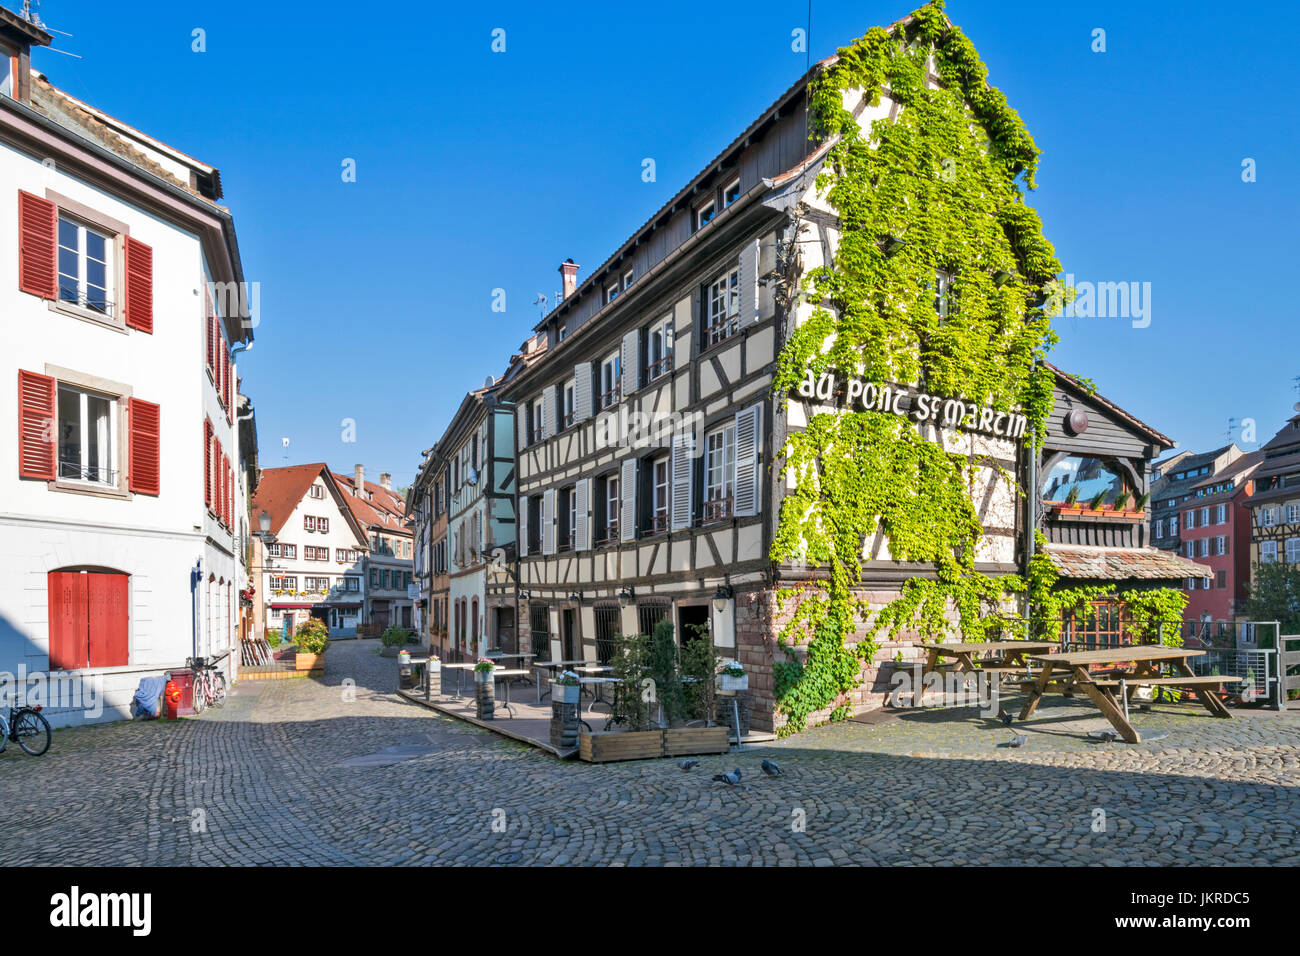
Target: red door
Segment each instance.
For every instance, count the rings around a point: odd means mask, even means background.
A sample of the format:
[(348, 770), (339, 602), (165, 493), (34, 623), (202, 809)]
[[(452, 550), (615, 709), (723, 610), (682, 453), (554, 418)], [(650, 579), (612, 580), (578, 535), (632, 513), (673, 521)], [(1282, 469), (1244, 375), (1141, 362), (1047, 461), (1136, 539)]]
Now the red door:
[(48, 577), (49, 627), (49, 665), (51, 670), (77, 670), (89, 667), (121, 666), (129, 663), (129, 643), (128, 576), (120, 573), (90, 572), (51, 572)]

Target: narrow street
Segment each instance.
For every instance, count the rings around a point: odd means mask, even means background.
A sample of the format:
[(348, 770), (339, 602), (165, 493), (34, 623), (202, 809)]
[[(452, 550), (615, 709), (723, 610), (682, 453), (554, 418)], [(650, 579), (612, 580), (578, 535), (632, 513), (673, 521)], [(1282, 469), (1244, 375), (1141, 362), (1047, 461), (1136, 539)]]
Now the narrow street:
[[(1095, 718), (1065, 702), (1049, 709), (1022, 751), (997, 746), (1012, 735), (962, 711), (930, 710), (874, 724), (846, 723), (814, 730), (760, 750), (706, 759), (687, 775), (671, 759), (598, 766), (560, 761), (405, 702), (396, 695), (396, 662), (378, 655), (378, 641), (341, 641), (329, 647), (325, 678), (241, 684), (224, 710), (171, 724), (163, 721), (57, 731), (49, 754), (31, 759), (12, 745), (0, 758), (0, 802), (4, 807), (0, 863), (101, 865), (424, 864), (960, 864), (969, 863), (1178, 865), (1300, 863), (1295, 843), (1300, 816), (1300, 714), (1241, 710), (1231, 722), (1171, 710), (1142, 716), (1143, 734), (1168, 736), (1134, 747), (1088, 740)], [(745, 776), (736, 789), (710, 781), (710, 775), (739, 764)], [(767, 779), (758, 766), (763, 755), (778, 761), (786, 775)], [(1107, 832), (1092, 831), (1101, 810)]]

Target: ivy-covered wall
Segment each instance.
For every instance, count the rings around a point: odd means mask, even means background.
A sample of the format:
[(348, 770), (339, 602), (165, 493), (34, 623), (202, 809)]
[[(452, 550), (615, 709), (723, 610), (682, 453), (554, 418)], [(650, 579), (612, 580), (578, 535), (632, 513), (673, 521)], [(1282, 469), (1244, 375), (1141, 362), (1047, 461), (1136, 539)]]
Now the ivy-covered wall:
[[(1030, 438), (1040, 438), (1052, 403), (1053, 375), (1039, 363), (1056, 342), (1048, 311), (1066, 299), (1056, 279), (1061, 267), (1025, 195), (1033, 186), (1039, 151), (1019, 117), (995, 87), (969, 40), (945, 18), (942, 0), (933, 0), (891, 30), (875, 28), (847, 47), (813, 80), (808, 93), (814, 136), (829, 146), (807, 206), (829, 208), (840, 220), (833, 257), (800, 277), (805, 305), (791, 304), (798, 319), (778, 359), (776, 394), (786, 397), (804, 381), (829, 370), (860, 376), (880, 386), (901, 383), (1028, 417)], [(780, 593), (772, 680), (777, 722), (789, 733), (813, 719), (847, 717), (866, 664), (876, 658), (882, 641), (903, 634), (976, 640), (1003, 623), (994, 613), (1018, 606), (1007, 602), (1030, 590), (1039, 610), (1059, 610), (1079, 595), (1053, 597), (1052, 569), (1043, 557), (1025, 575), (989, 575), (977, 567), (985, 531), (971, 494), (991, 465), (955, 440), (953, 430), (927, 429), (890, 412), (849, 408), (794, 416), (775, 469), (792, 477), (781, 504), (770, 557), (826, 569), (825, 576)], [(861, 589), (864, 548), (880, 530), (893, 560), (932, 570), (911, 578), (883, 602), (872, 602)], [(1021, 494), (1016, 475), (1003, 473), (1000, 477)], [(860, 124), (852, 108), (864, 102)]]

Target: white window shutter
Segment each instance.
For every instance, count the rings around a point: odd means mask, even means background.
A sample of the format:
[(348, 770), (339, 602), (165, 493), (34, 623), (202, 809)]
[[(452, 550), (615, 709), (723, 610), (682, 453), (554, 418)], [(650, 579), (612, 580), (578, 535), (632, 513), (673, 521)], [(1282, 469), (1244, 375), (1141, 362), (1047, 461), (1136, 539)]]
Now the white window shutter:
[(584, 478), (577, 481), (574, 488), (575, 506), (574, 551), (584, 551), (589, 549), (589, 526), (588, 513), (590, 493), (590, 478)]
[(635, 537), (636, 513), (636, 496), (637, 462), (633, 457), (622, 462), (620, 482), (621, 507), (620, 524), (620, 541), (632, 541)]
[(549, 438), (554, 436), (558, 433), (556, 415), (556, 386), (550, 386), (543, 390), (543, 438)]
[(519, 496), (518, 501), (518, 520), (517, 524), (518, 532), (517, 552), (521, 556), (526, 556), (528, 552), (528, 501), (527, 497)]
[(671, 528), (676, 531), (690, 527), (693, 513), (693, 495), (692, 464), (694, 460), (694, 434), (688, 430), (674, 433), (672, 441), (671, 472)]
[(640, 355), (640, 330), (633, 330), (624, 336), (622, 344), (621, 357), (622, 379), (622, 394), (625, 398), (637, 390), (639, 383)]
[(756, 404), (736, 414), (736, 478), (734, 496), (734, 512), (736, 516), (752, 516), (758, 514), (761, 478), (762, 404)]
[(557, 493), (555, 489), (547, 489), (543, 495), (541, 520), (542, 524), (542, 554), (552, 556), (555, 552), (555, 523), (557, 507), (556, 502)]
[(580, 422), (591, 418), (593, 411), (593, 367), (591, 362), (584, 362), (574, 367), (574, 422)]
[(755, 240), (743, 248), (739, 257), (739, 290), (740, 304), (739, 325), (743, 327), (757, 320), (758, 312), (758, 273), (759, 241)]

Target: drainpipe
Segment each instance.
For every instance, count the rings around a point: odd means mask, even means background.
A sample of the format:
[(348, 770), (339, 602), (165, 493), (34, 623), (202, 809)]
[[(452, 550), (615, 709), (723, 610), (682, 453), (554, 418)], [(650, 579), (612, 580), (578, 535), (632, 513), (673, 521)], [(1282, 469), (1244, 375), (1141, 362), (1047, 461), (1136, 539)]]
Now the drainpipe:
[[(1038, 479), (1039, 449), (1036, 432), (1031, 438), (1029, 446), (1027, 505), (1027, 521), (1025, 551), (1025, 566), (1024, 571), (1027, 576), (1030, 563), (1036, 552), (1036, 532), (1038, 512)], [(1030, 623), (1033, 606), (1027, 589), (1025, 597), (1024, 615), (1026, 622), (1026, 638), (1032, 637)]]

